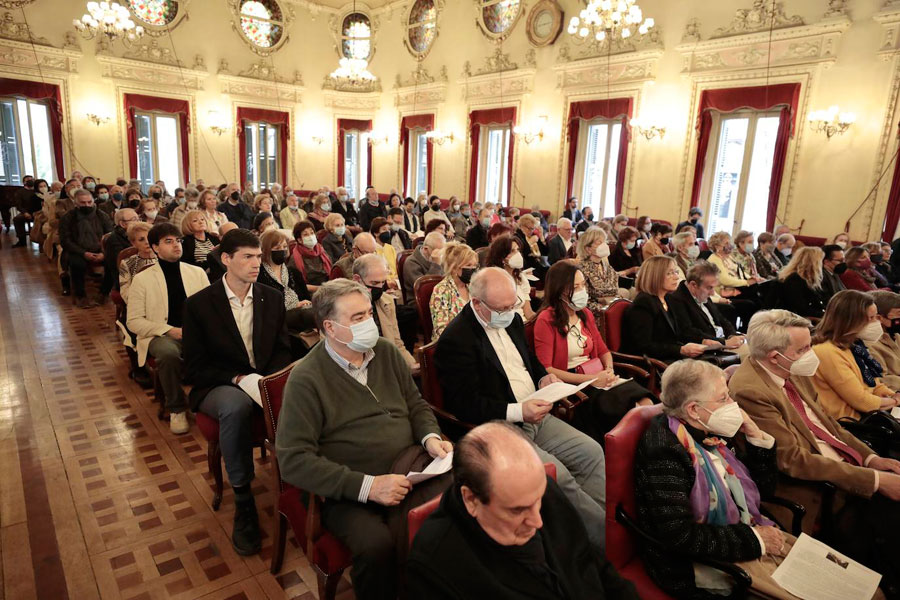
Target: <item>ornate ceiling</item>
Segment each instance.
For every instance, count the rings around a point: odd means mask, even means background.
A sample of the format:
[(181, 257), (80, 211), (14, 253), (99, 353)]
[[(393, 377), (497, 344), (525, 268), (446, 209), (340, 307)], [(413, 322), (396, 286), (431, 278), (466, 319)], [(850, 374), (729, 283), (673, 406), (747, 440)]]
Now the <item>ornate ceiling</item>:
[[(289, 3), (304, 5), (317, 5), (327, 9), (338, 10), (352, 4), (352, 0), (288, 0)], [(399, 0), (361, 0), (356, 4), (360, 5), (363, 4), (372, 9), (380, 9), (397, 3)]]

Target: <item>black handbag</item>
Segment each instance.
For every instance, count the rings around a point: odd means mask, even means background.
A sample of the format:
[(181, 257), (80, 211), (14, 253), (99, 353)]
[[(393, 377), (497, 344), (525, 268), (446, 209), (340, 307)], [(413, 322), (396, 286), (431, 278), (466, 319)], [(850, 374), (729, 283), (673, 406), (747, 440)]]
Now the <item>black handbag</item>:
[(893, 458), (900, 458), (900, 423), (888, 413), (880, 411), (863, 414), (858, 421), (845, 417), (839, 420), (842, 427), (872, 448), (878, 455)]

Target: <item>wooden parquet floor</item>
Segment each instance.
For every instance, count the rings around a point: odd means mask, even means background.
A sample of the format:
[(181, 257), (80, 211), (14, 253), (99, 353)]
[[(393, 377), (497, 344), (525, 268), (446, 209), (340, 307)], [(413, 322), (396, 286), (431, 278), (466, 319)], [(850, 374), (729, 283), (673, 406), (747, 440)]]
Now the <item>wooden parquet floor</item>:
[[(233, 551), (230, 541), (233, 506), (228, 484), (220, 511), (211, 511), (212, 481), (206, 467), (206, 444), (195, 425), (187, 436), (172, 436), (166, 422), (157, 421), (152, 391), (143, 389), (128, 378), (128, 363), (113, 323), (113, 306), (77, 310), (61, 293), (55, 268), (35, 248), (12, 248), (14, 235), (0, 234), (0, 511), (0, 600), (183, 599), (284, 599), (310, 600), (317, 597), (314, 573), (294, 538), (289, 534), (284, 566), (276, 577), (268, 573), (272, 547), (273, 492), (270, 467), (259, 459), (253, 487), (264, 533), (263, 550), (258, 556), (242, 558)], [(340, 600), (354, 597), (347, 581), (341, 582)]]

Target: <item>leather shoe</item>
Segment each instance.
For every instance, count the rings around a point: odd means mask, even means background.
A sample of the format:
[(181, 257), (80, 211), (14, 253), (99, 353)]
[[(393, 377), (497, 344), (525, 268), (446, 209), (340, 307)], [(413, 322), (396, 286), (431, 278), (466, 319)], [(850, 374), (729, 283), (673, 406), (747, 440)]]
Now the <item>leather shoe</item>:
[(238, 555), (247, 556), (259, 553), (261, 546), (261, 536), (257, 512), (254, 500), (252, 496), (247, 500), (235, 501), (235, 512), (232, 539), (233, 546)]

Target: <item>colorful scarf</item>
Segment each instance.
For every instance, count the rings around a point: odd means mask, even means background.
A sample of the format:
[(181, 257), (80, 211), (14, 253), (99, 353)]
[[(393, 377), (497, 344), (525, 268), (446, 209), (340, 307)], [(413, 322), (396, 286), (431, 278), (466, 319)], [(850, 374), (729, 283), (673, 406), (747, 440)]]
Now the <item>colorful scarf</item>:
[(319, 242), (313, 249), (309, 249), (301, 243), (297, 243), (293, 248), (292, 257), (296, 267), (303, 275), (304, 281), (308, 281), (305, 264), (303, 258), (312, 258), (317, 257), (322, 261), (324, 273), (330, 273), (332, 267), (331, 262), (323, 247)]
[(875, 387), (876, 383), (876, 378), (882, 377), (883, 373), (882, 365), (871, 355), (868, 349), (861, 340), (856, 340), (850, 347), (851, 352), (860, 370), (863, 379), (866, 385), (870, 387)]
[[(772, 525), (772, 522), (761, 515), (759, 509), (760, 498), (758, 489), (742, 462), (728, 449), (724, 441), (718, 438), (712, 437), (705, 440), (712, 445), (700, 444), (691, 436), (683, 422), (669, 415), (668, 420), (670, 429), (675, 435), (690, 457), (695, 471), (695, 479), (690, 498), (694, 516), (697, 522), (713, 525), (728, 525), (740, 523), (752, 526), (757, 525)], [(725, 466), (726, 473), (723, 481), (710, 460), (711, 453), (717, 455)]]

